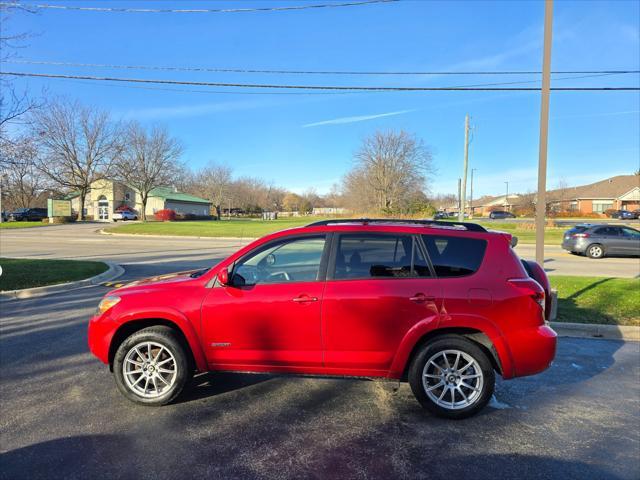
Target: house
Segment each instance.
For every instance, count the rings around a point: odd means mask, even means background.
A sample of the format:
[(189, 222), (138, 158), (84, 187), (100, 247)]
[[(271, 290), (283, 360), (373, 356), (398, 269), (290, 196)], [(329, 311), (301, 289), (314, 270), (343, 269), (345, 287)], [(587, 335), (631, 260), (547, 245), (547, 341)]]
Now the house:
[[(85, 200), (84, 210), (85, 216), (93, 216), (94, 220), (110, 221), (116, 209), (127, 207), (139, 214), (142, 208), (142, 201), (140, 193), (135, 189), (117, 181), (102, 179), (93, 182)], [(173, 188), (165, 187), (157, 187), (150, 192), (146, 207), (146, 216), (152, 216), (157, 210), (170, 209), (179, 214), (191, 214), (199, 216), (209, 216), (211, 204), (208, 200), (180, 192)], [(80, 207), (79, 192), (74, 192), (66, 196), (72, 203), (72, 211), (79, 212)]]
[[(473, 201), (471, 208), (472, 212), (472, 216), (487, 216), (492, 210), (503, 210), (510, 211), (519, 203), (520, 196), (515, 194), (509, 194), (507, 199), (507, 195), (495, 196), (485, 196)], [(467, 209), (469, 208), (469, 204), (467, 204)]]
[(550, 209), (560, 211), (571, 211), (583, 214), (596, 213), (602, 214), (608, 210), (615, 209), (634, 210), (640, 208), (640, 175), (620, 175), (587, 185), (558, 189), (547, 192), (547, 196)]

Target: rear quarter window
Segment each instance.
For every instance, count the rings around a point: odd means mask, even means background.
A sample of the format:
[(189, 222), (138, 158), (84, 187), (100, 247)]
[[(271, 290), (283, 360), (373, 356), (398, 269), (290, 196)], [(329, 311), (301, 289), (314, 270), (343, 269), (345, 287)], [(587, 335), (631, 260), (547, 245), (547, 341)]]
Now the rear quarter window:
[(453, 277), (460, 277), (470, 275), (474, 273), (479, 269), (485, 254), (487, 242), (481, 239), (448, 236), (424, 235), (422, 237), (435, 270), (437, 276), (442, 278)]

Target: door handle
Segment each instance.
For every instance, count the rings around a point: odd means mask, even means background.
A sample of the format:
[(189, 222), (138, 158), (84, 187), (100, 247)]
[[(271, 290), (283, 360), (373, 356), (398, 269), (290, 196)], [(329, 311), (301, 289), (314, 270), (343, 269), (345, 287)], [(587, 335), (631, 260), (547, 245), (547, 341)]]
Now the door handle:
[(316, 297), (311, 297), (307, 295), (302, 295), (292, 299), (293, 302), (299, 303), (314, 302), (318, 300), (318, 298)]
[(415, 302), (420, 303), (429, 301), (430, 302), (436, 301), (434, 296), (427, 296), (422, 293), (417, 293), (417, 294), (409, 298), (409, 300)]

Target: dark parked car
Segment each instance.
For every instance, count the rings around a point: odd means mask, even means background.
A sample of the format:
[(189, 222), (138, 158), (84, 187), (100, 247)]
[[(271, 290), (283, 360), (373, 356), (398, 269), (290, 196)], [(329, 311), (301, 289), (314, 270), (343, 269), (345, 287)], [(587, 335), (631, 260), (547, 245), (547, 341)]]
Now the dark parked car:
[(626, 210), (616, 210), (610, 214), (610, 218), (625, 219), (633, 219), (638, 218), (636, 214), (633, 212)]
[(602, 258), (608, 255), (623, 255), (640, 256), (640, 231), (630, 227), (615, 225), (600, 225), (585, 224), (581, 225), (577, 225), (564, 233), (562, 244), (562, 248), (572, 253), (585, 254), (591, 258)]
[(632, 212), (634, 216), (635, 219), (640, 219), (640, 209), (637, 209)]
[(490, 213), (489, 218), (494, 219), (517, 218), (516, 217), (513, 213), (506, 211), (494, 211)]
[(38, 221), (48, 217), (48, 213), (46, 208), (22, 208), (14, 211), (9, 214), (9, 220), (14, 221)]
[(444, 219), (449, 218), (449, 214), (447, 212), (441, 211), (439, 211), (434, 214), (433, 219), (436, 220)]

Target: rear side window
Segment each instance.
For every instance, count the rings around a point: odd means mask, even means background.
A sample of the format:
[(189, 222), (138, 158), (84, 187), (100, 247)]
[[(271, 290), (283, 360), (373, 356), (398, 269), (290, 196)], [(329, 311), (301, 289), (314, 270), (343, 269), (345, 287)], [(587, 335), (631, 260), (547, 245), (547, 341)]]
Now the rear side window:
[(424, 277), (430, 276), (430, 270), (415, 238), (410, 235), (350, 234), (349, 234), (340, 235), (336, 254), (334, 279), (376, 278), (381, 277), (391, 278)]
[(618, 236), (619, 234), (619, 228), (615, 227), (601, 227), (603, 228), (598, 228), (595, 232), (595, 234), (600, 235), (614, 236)]
[(483, 260), (486, 248), (486, 241), (480, 239), (446, 236), (424, 235), (422, 237), (427, 249), (430, 258), (438, 277), (459, 277), (473, 274), (478, 270)]

